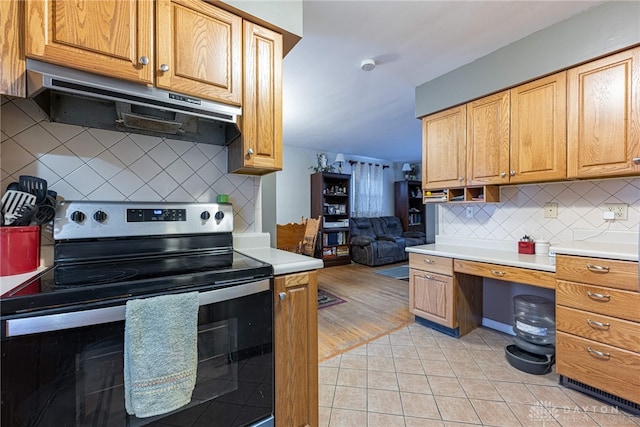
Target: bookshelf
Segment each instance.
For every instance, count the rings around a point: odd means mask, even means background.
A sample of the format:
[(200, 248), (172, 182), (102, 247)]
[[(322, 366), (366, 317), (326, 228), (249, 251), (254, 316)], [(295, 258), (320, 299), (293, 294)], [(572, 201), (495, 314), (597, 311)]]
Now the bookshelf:
[(396, 181), (394, 184), (394, 203), (395, 211), (394, 215), (400, 218), (405, 231), (425, 231), (425, 207), (423, 203), (423, 195), (420, 181)]

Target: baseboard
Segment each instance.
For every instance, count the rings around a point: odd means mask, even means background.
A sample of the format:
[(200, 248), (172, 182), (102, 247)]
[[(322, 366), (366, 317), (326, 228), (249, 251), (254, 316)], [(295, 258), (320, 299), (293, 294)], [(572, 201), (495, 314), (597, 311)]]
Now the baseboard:
[(482, 317), (482, 326), (495, 330), (499, 331), (512, 336), (515, 336), (515, 333), (513, 331), (513, 326), (511, 325), (496, 321), (492, 319)]

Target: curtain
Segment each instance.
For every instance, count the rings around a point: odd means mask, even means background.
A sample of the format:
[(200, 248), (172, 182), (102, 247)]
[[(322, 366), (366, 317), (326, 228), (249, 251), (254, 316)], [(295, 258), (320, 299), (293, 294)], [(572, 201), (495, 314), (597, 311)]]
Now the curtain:
[(371, 217), (382, 216), (383, 196), (383, 166), (369, 163), (358, 162), (355, 166), (353, 172), (353, 217)]

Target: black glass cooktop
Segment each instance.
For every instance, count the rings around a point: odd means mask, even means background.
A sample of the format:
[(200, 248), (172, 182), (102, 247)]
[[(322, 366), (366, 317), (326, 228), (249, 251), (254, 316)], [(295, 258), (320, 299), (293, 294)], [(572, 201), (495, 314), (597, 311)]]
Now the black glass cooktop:
[(56, 310), (67, 311), (71, 309), (84, 307), (88, 304), (107, 304), (136, 297), (167, 293), (182, 292), (204, 288), (213, 289), (271, 277), (273, 269), (270, 265), (236, 252), (231, 252), (226, 254), (199, 252), (195, 254), (183, 254), (179, 256), (164, 256), (141, 257), (114, 261), (69, 263), (61, 263), (24, 283), (2, 296), (0, 307), (2, 316), (45, 310)]

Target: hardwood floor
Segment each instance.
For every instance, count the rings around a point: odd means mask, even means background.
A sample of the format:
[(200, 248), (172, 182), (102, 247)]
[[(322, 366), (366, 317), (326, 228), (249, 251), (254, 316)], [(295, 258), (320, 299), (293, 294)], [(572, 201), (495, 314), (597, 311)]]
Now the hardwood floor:
[(353, 264), (320, 269), (318, 287), (346, 300), (347, 302), (318, 310), (318, 340), (319, 362), (370, 341), (380, 336), (413, 323), (414, 317), (408, 310), (409, 282), (391, 278), (374, 273), (374, 271), (408, 264), (406, 263), (393, 264), (377, 267), (370, 267), (354, 263)]

